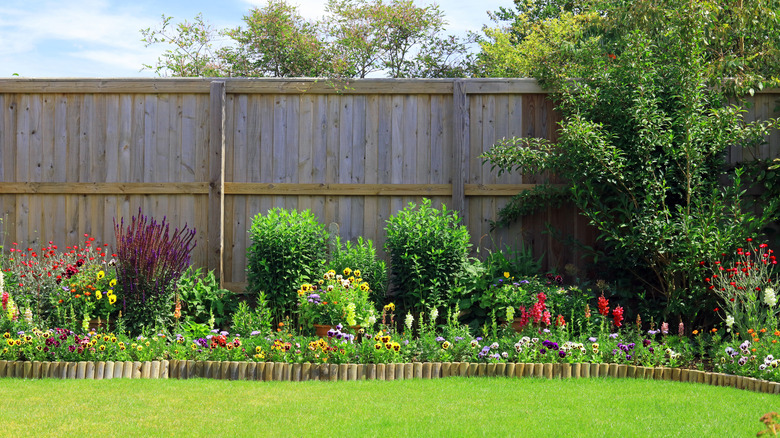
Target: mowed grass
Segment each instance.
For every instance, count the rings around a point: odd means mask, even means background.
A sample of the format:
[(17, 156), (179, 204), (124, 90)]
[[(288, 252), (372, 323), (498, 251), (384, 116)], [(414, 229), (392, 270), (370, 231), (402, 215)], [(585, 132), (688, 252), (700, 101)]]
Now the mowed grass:
[(475, 436), (522, 437), (633, 437), (722, 437), (753, 436), (764, 427), (758, 420), (764, 413), (780, 409), (779, 397), (727, 388), (677, 382), (619, 379), (581, 379), (561, 380), (485, 378), (450, 378), (433, 380), (332, 382), (251, 382), (208, 380), (38, 380), (0, 379), (0, 430), (3, 436), (191, 436), (225, 437), (242, 436), (359, 437), (365, 436), (470, 437)]

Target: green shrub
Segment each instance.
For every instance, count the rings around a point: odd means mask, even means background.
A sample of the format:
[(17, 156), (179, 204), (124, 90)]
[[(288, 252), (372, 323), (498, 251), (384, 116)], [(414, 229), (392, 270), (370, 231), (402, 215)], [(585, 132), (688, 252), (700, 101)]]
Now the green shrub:
[(440, 210), (432, 207), (430, 199), (424, 199), (418, 207), (412, 203), (388, 219), (386, 228), (387, 236), (385, 247), (390, 256), (393, 288), (392, 293), (404, 310), (421, 311), (426, 305), (449, 304), (451, 297), (451, 289), (455, 284), (457, 275), (464, 267), (470, 246), (468, 230), (462, 225), (456, 213), (443, 206)]
[(202, 268), (194, 269), (190, 266), (177, 281), (177, 293), (182, 307), (181, 311), (183, 319), (200, 323), (213, 322), (216, 327), (222, 327), (229, 321), (229, 316), (236, 307), (236, 297), (232, 291), (220, 288), (213, 271), (203, 272)]
[(387, 292), (388, 283), (386, 265), (384, 261), (376, 258), (376, 251), (371, 240), (360, 237), (354, 245), (350, 241), (346, 241), (342, 246), (341, 239), (337, 237), (335, 246), (330, 256), (330, 260), (327, 266), (326, 270), (333, 270), (337, 273), (342, 273), (345, 268), (358, 269), (361, 273), (364, 280), (371, 288), (370, 300), (379, 305), (384, 305)]
[(311, 280), (312, 276), (321, 271), (324, 261), (328, 234), (325, 228), (308, 209), (304, 212), (290, 211), (279, 208), (273, 208), (266, 215), (258, 214), (253, 218), (250, 230), (250, 238), (252, 242), (247, 254), (247, 291), (251, 294), (265, 293), (270, 308), (276, 318), (280, 320), (283, 314), (294, 312), (297, 302), (296, 290), (301, 283)]

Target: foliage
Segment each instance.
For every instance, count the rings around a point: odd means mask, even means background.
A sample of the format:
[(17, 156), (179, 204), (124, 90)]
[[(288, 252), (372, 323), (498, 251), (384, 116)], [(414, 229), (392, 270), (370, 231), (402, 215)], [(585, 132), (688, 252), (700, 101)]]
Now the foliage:
[(388, 284), (386, 263), (376, 257), (376, 251), (371, 240), (359, 237), (353, 246), (352, 241), (347, 241), (342, 245), (340, 237), (336, 236), (334, 247), (330, 255), (326, 268), (338, 272), (342, 272), (347, 268), (358, 270), (362, 273), (362, 278), (371, 288), (370, 300), (379, 305), (383, 305), (386, 299)]
[(470, 238), (467, 228), (461, 224), (456, 212), (449, 210), (443, 204), (441, 209), (432, 208), (430, 199), (425, 198), (420, 205), (410, 204), (387, 220), (385, 248), (390, 256), (393, 289), (392, 293), (403, 305), (402, 310), (420, 311), (427, 305), (449, 304), (451, 291), (456, 282), (457, 275), (465, 265), (470, 245)]
[(705, 278), (708, 289), (717, 296), (724, 311), (723, 319), (730, 331), (741, 333), (746, 338), (750, 328), (777, 327), (777, 295), (772, 286), (777, 280), (773, 274), (777, 262), (772, 250), (765, 243), (759, 244), (757, 249), (752, 243), (752, 239), (748, 237), (745, 248), (738, 248), (734, 256), (727, 260), (718, 260), (708, 267), (712, 273)]
[(138, 333), (144, 330), (167, 326), (172, 313), (174, 289), (177, 281), (189, 266), (190, 254), (195, 245), (195, 230), (185, 226), (170, 233), (165, 216), (161, 223), (142, 215), (139, 208), (138, 218), (134, 215), (126, 228), (123, 219), (118, 223), (114, 221), (118, 259), (116, 272), (122, 303), (122, 311), (127, 327), (131, 333)]
[(525, 297), (535, 294), (536, 289), (543, 287), (543, 283), (536, 278), (541, 269), (541, 258), (534, 259), (531, 248), (522, 247), (516, 251), (506, 246), (502, 251), (489, 251), (484, 261), (474, 258), (469, 259), (457, 278), (457, 282), (453, 290), (453, 297), (457, 300), (464, 321), (474, 329), (484, 324), (492, 312), (500, 312), (502, 317), (507, 307), (516, 309), (527, 301)]
[(239, 302), (236, 310), (232, 316), (232, 323), (231, 330), (236, 333), (246, 337), (255, 334), (266, 334), (271, 332), (272, 320), (271, 312), (267, 305), (264, 292), (260, 292), (256, 297), (255, 308), (253, 309), (245, 302)]
[(179, 301), (182, 305), (181, 313), (185, 320), (201, 323), (212, 321), (216, 327), (223, 327), (229, 322), (230, 316), (236, 306), (236, 297), (232, 291), (220, 288), (213, 271), (203, 272), (202, 268), (196, 268), (188, 267), (176, 283), (176, 294)]
[(735, 3), (722, 0), (699, 2), (689, 5), (676, 0), (658, 2), (650, 1), (625, 2), (613, 0), (516, 0), (514, 10), (502, 7), (491, 16), (499, 26), (483, 29), (485, 36), (480, 43), (482, 51), (478, 56), (477, 69), (485, 76), (536, 76), (536, 68), (544, 64), (553, 65), (567, 78), (582, 78), (581, 66), (587, 71), (587, 59), (575, 57), (561, 58), (570, 48), (591, 40), (598, 40), (603, 52), (617, 54), (614, 44), (636, 30), (643, 31), (662, 46), (675, 38), (664, 32), (669, 19), (686, 19), (697, 32), (688, 35), (690, 42), (700, 47), (705, 79), (709, 86), (722, 87), (732, 95), (749, 94), (766, 87), (775, 87), (780, 83), (780, 16), (776, 12), (780, 7), (778, 0), (745, 0)]
[[(243, 19), (245, 25), (230, 29), (215, 30), (198, 15), (192, 23), (186, 21), (173, 27), (170, 17), (164, 15), (160, 27), (140, 30), (146, 45), (166, 44), (172, 46), (158, 60), (155, 66), (145, 65), (160, 75), (191, 76), (301, 77), (362, 78), (373, 72), (384, 71), (389, 77), (459, 77), (465, 74), (470, 60), (468, 47), (474, 38), (462, 39), (451, 35), (443, 36), (444, 15), (437, 5), (417, 6), (410, 0), (329, 0), (326, 6), (328, 15), (320, 21), (305, 20), (300, 14), (297, 7), (282, 0), (270, 0), (266, 6), (252, 9)], [(226, 37), (230, 41), (215, 48), (217, 36)]]
[(325, 228), (309, 210), (302, 212), (274, 208), (268, 211), (266, 215), (258, 214), (253, 218), (249, 233), (252, 244), (248, 250), (247, 259), (247, 291), (251, 294), (257, 294), (261, 291), (265, 292), (269, 307), (277, 320), (281, 320), (283, 315), (294, 312), (297, 305), (296, 291), (300, 284), (313, 278), (323, 265), (328, 234)]
[(296, 7), (287, 3), (283, 0), (270, 0), (267, 5), (261, 8), (254, 8), (243, 19), (246, 27), (238, 27), (224, 32), (237, 43), (237, 48), (229, 48), (222, 52), (231, 65), (232, 75), (237, 76), (306, 77), (322, 77), (326, 71), (326, 49), (315, 23), (305, 20), (299, 13)]
[[(678, 7), (680, 13), (661, 15), (649, 30), (645, 22), (635, 23), (629, 19), (641, 20), (641, 16), (612, 14), (624, 20), (610, 24), (624, 28), (603, 42), (596, 38), (578, 42), (536, 68), (536, 72), (545, 87), (552, 90), (563, 117), (558, 144), (520, 139), (502, 142), (483, 156), (503, 170), (551, 171), (570, 180), (574, 202), (600, 233), (599, 238), (609, 262), (628, 271), (653, 297), (666, 301), (666, 314), (685, 314), (693, 317), (711, 304), (692, 274), (699, 262), (726, 251), (771, 220), (774, 211), (757, 216), (742, 208), (741, 169), (734, 172), (731, 185), (721, 189), (724, 150), (729, 146), (746, 147), (759, 144), (778, 121), (743, 123), (741, 107), (726, 104), (722, 92), (705, 87), (707, 75), (700, 17), (707, 12), (699, 6), (670, 0), (664, 7)], [(566, 67), (559, 67), (565, 58), (581, 61), (580, 80), (570, 81)]]
[(326, 272), (322, 279), (313, 284), (304, 283), (298, 291), (298, 300), (301, 319), (311, 326), (315, 324), (335, 326), (342, 323), (348, 326), (354, 326), (358, 325), (365, 329), (372, 327), (377, 319), (375, 305), (370, 299), (371, 292), (369, 283), (363, 281), (361, 270), (346, 267), (339, 275), (333, 269)]
[(217, 60), (216, 52), (213, 47), (217, 31), (204, 21), (202, 14), (197, 14), (192, 22), (184, 21), (173, 26), (171, 22), (173, 17), (163, 14), (161, 23), (157, 29), (148, 28), (140, 30), (145, 47), (162, 43), (168, 47), (158, 59), (155, 65), (144, 64), (142, 68), (152, 70), (159, 76), (169, 76), (179, 77), (202, 76), (206, 77), (220, 76), (224, 74)]

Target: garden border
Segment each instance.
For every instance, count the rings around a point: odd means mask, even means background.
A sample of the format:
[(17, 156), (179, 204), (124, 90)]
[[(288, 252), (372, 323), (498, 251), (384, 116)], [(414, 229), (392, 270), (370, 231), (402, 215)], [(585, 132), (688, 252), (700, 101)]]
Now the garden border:
[(577, 378), (632, 378), (686, 382), (728, 387), (763, 393), (780, 394), (780, 383), (750, 377), (669, 367), (649, 367), (610, 363), (497, 363), (431, 362), (363, 364), (327, 364), (234, 361), (202, 361), (186, 360), (70, 362), (12, 361), (0, 360), (0, 378), (15, 378), (38, 379), (46, 378), (103, 380), (116, 378), (149, 379), (179, 379), (204, 378), (225, 380), (278, 381), (332, 381), (432, 379), (452, 377), (500, 377), (562, 379)]

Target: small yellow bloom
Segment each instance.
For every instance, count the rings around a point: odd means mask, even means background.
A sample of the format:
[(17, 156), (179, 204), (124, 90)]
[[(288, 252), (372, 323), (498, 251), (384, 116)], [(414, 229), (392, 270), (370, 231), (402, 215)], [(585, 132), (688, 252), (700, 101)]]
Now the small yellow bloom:
[(343, 270), (344, 277), (345, 276), (350, 276), (350, 275), (352, 272), (352, 270), (348, 267)]
[(361, 276), (361, 271), (358, 269), (356, 269), (353, 273), (356, 278), (360, 278)]
[(105, 276), (105, 272), (101, 270), (97, 274), (97, 280), (100, 280), (104, 278)]
[(116, 279), (112, 279), (109, 283), (109, 286), (113, 288), (114, 287), (116, 286), (117, 282), (117, 280)]
[(99, 290), (98, 290), (95, 292), (95, 296), (97, 300), (103, 299), (102, 298), (102, 292)]
[(109, 295), (108, 300), (109, 300), (109, 304), (113, 304), (115, 303), (117, 299), (115, 295)]
[(509, 278), (510, 277), (510, 273), (508, 272), (504, 272), (503, 275), (505, 278)]

